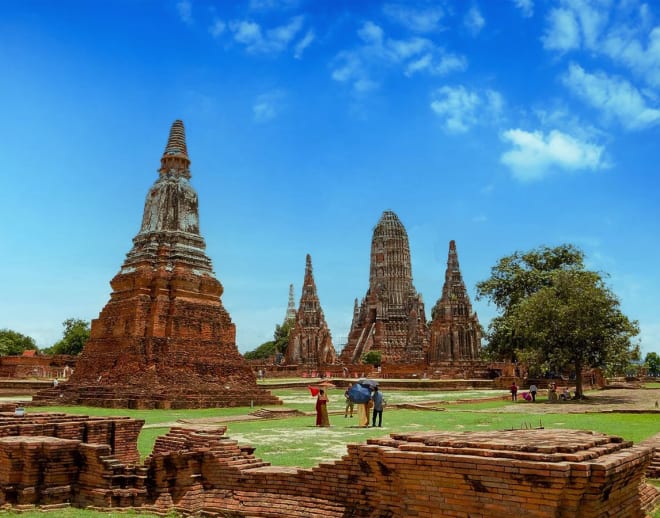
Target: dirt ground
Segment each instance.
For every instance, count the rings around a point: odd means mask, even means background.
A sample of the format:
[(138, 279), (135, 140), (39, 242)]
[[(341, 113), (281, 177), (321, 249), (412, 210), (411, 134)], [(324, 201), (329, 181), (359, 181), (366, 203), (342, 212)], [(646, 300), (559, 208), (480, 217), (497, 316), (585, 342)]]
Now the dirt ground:
[(543, 390), (537, 397), (537, 403), (526, 402), (518, 393), (518, 401), (497, 411), (526, 412), (532, 414), (555, 413), (574, 413), (620, 411), (643, 411), (658, 412), (660, 418), (660, 389), (628, 388), (611, 389), (593, 390), (585, 392), (586, 399), (582, 400), (559, 401), (551, 403), (547, 401), (547, 391)]

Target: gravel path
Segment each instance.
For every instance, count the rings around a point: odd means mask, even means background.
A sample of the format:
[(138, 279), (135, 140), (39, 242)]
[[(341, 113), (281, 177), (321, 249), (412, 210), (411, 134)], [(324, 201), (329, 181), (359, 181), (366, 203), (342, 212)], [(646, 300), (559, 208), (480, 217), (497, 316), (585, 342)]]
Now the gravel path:
[(496, 411), (499, 412), (523, 412), (533, 414), (556, 413), (577, 413), (618, 411), (629, 412), (633, 411), (656, 412), (660, 413), (660, 389), (626, 388), (620, 389), (607, 389), (590, 391), (586, 392), (586, 399), (580, 400), (561, 401), (552, 403), (548, 402), (545, 393), (538, 397), (536, 403), (525, 402), (520, 396), (518, 401)]

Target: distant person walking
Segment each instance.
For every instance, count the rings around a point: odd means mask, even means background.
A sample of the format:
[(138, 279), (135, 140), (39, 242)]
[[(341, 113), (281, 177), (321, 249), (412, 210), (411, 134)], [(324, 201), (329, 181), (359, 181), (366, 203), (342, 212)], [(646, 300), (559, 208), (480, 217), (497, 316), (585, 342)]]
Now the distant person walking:
[(372, 426), (375, 427), (376, 425), (376, 419), (378, 416), (378, 427), (382, 427), (382, 417), (385, 400), (381, 391), (379, 391), (378, 387), (374, 387), (374, 392), (372, 396), (373, 406), (373, 411)]
[(512, 401), (517, 401), (517, 397), (518, 387), (515, 382), (516, 381), (513, 381), (510, 387), (511, 397)]
[(529, 388), (531, 396), (532, 396), (532, 402), (535, 402), (536, 400), (536, 396), (538, 389), (536, 385), (535, 384), (531, 384)]

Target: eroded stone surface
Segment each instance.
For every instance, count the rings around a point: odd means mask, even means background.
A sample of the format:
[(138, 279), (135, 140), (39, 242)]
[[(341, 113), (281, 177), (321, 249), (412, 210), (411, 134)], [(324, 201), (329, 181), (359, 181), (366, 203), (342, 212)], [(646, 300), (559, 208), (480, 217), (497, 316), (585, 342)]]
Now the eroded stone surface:
[(345, 363), (357, 363), (369, 350), (380, 351), (383, 362), (401, 363), (414, 363), (426, 360), (426, 354), (428, 347), (428, 334), (423, 300), (412, 285), (412, 277), (409, 242), (406, 230), (394, 212), (385, 211), (374, 229), (372, 237), (369, 288), (359, 307), (356, 299), (353, 319), (347, 343), (341, 354), (341, 360)]
[(336, 353), (333, 345), (330, 331), (328, 327), (321, 307), (313, 274), (311, 257), (308, 253), (306, 257), (306, 266), (301, 297), (299, 307), (295, 314), (295, 320), (289, 336), (289, 344), (287, 348), (287, 364), (300, 364), (320, 368), (324, 365), (334, 363), (336, 359)]
[(257, 404), (279, 404), (279, 399), (257, 386), (254, 373), (238, 351), (235, 341), (235, 326), (220, 300), (224, 289), (214, 275), (199, 228), (197, 194), (189, 183), (190, 173), (183, 124), (178, 120), (173, 124), (161, 163), (158, 178), (147, 195), (141, 228), (119, 272), (111, 281), (112, 296), (91, 327), (91, 337), (78, 361), (75, 371), (68, 382), (38, 394), (35, 403), (73, 403), (98, 406), (144, 408), (218, 407)]
[(518, 430), (454, 433), (444, 432), (404, 433), (368, 440), (366, 444), (350, 444), (344, 458), (309, 469), (274, 467), (254, 456), (254, 447), (239, 444), (225, 435), (226, 426), (175, 427), (156, 441), (152, 454), (140, 465), (121, 463), (106, 444), (41, 436), (0, 438), (0, 501), (12, 504), (30, 503), (40, 505), (67, 501), (78, 508), (92, 505), (108, 508), (134, 507), (163, 513), (174, 508), (183, 513), (201, 513), (205, 516), (304, 517), (388, 516), (392, 518), (452, 516), (459, 517), (523, 516), (534, 517), (581, 516), (613, 516), (640, 517), (660, 500), (660, 492), (644, 482), (644, 472), (653, 454), (653, 447), (633, 444), (613, 435), (571, 430)]
[(450, 241), (445, 279), (441, 296), (432, 310), (432, 320), (430, 324), (430, 343), (428, 357), (430, 363), (445, 361), (470, 360), (479, 360), (481, 350), (481, 330), (477, 315), (472, 309), (471, 303), (461, 274), (455, 242)]

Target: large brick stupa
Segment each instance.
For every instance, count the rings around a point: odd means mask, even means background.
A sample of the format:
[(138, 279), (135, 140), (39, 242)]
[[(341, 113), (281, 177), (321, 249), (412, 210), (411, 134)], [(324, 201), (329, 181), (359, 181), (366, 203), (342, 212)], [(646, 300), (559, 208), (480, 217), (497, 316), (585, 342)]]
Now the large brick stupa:
[(121, 408), (189, 408), (243, 406), (281, 403), (277, 398), (257, 385), (254, 373), (238, 351), (235, 341), (235, 326), (221, 301), (223, 285), (216, 279), (199, 230), (197, 194), (189, 183), (190, 171), (183, 123), (177, 119), (172, 126), (157, 179), (147, 194), (141, 227), (119, 272), (111, 281), (112, 292), (110, 300), (92, 323), (91, 336), (78, 361), (75, 371), (68, 382), (40, 393), (34, 399), (35, 404), (52, 403), (68, 403)]

